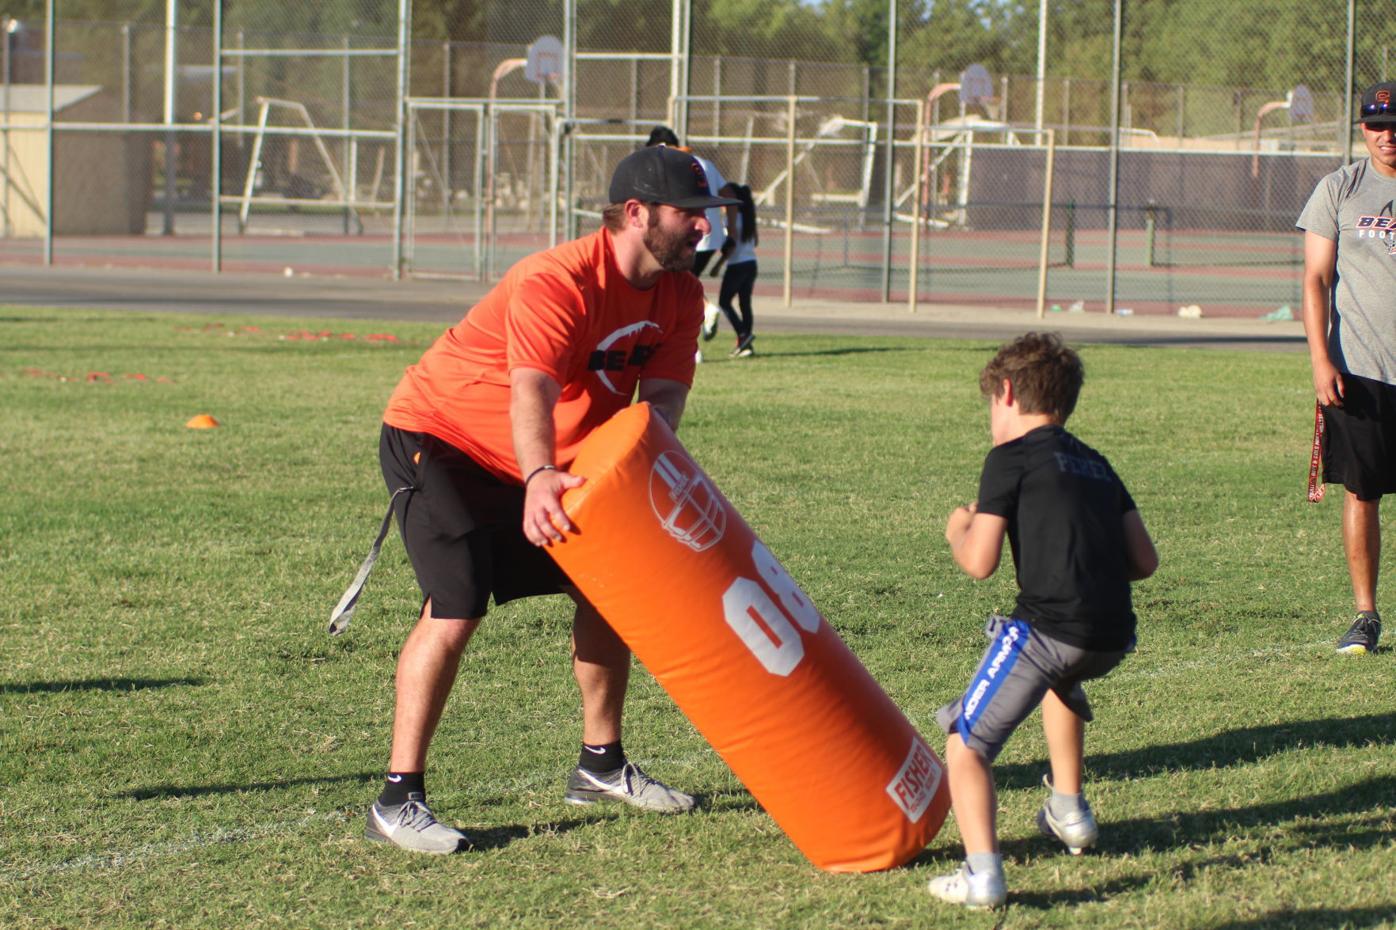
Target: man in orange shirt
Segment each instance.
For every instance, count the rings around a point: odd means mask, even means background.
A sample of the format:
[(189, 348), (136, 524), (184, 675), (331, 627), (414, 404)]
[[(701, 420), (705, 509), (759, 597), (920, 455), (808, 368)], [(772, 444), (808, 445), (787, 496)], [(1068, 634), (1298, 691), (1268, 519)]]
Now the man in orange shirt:
[(630, 651), (549, 557), (545, 548), (574, 529), (563, 510), (560, 495), (585, 480), (566, 471), (587, 434), (638, 397), (677, 429), (693, 376), (704, 301), (700, 282), (690, 273), (697, 244), (708, 231), (705, 209), (736, 202), (711, 196), (702, 167), (692, 156), (667, 147), (641, 149), (622, 160), (613, 175), (602, 230), (519, 262), (489, 294), (406, 371), (385, 411), (379, 456), (408, 553), (425, 599), (419, 619), (405, 642), (398, 661), (391, 758), (383, 792), (369, 810), (366, 837), (416, 851), (451, 854), (470, 845), (465, 834), (436, 820), (425, 800), (425, 757), (467, 644), (490, 601), (564, 592), (576, 602), (572, 638), (574, 671), (582, 698), (583, 730), (579, 764), (567, 782), (565, 800), (579, 805), (614, 799), (650, 811), (680, 812), (692, 809), (694, 799), (651, 778), (624, 757), (620, 719), (630, 663)]

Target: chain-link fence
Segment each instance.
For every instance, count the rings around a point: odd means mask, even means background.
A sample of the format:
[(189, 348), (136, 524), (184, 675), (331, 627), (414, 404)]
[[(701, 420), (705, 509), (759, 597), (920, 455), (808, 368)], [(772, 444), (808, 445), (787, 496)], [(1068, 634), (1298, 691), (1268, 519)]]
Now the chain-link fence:
[(1366, 151), (1351, 127), (1353, 92), (1392, 74), (1389, 0), (1266, 0), (1242, 17), (1224, 0), (1131, 0), (1122, 19), (1117, 73), (1112, 0), (1027, 3), (909, 0), (878, 4), (757, 0), (522, 0), (474, 3), (343, 0), (296, 6), (261, 0), (177, 0), (172, 21), (153, 0), (54, 0), (51, 57), (44, 4), (13, 0), (4, 28), (0, 166), (0, 260), (496, 278), (521, 256), (593, 226), (612, 166), (661, 122), (758, 197), (762, 290), (765, 294), (1033, 306), (1045, 289), (1045, 305), (1158, 312), (1197, 303), (1210, 315), (1298, 312), (1302, 250), (1292, 222), (1319, 177)]

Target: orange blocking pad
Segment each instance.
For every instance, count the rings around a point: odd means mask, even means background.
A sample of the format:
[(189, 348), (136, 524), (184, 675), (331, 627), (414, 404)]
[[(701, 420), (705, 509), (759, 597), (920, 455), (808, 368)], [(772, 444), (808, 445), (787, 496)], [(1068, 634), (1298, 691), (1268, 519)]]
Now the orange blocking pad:
[(941, 762), (825, 620), (804, 593), (646, 403), (622, 411), (587, 438), (570, 470), (588, 481), (564, 495), (564, 507), (579, 531), (548, 550), (805, 856), (818, 867), (833, 871), (871, 871), (899, 865), (916, 855), (938, 833), (950, 804)]

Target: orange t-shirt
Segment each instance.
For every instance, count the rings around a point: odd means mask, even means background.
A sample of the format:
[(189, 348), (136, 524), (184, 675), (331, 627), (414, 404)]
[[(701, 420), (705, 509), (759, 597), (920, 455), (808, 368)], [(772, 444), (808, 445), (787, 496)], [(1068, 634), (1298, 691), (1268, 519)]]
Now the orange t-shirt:
[(664, 273), (649, 290), (636, 290), (617, 269), (610, 232), (603, 230), (522, 260), (459, 323), (445, 332), (405, 374), (390, 398), (383, 420), (393, 427), (431, 434), (456, 446), (504, 480), (521, 481), (510, 424), (510, 370), (521, 367), (541, 370), (563, 386), (554, 414), (557, 465), (570, 464), (582, 439), (630, 402), (640, 379), (669, 379), (692, 386), (698, 333), (703, 319), (703, 289), (697, 278), (688, 272)]

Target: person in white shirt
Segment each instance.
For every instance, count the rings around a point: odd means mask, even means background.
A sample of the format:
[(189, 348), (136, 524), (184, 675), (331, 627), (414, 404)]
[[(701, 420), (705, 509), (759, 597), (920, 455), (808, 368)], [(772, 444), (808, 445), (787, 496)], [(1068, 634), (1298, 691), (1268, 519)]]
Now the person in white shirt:
[[(759, 239), (757, 230), (755, 205), (749, 185), (727, 183), (721, 190), (721, 196), (738, 199), (739, 205), (728, 209), (736, 214), (723, 252), (726, 259), (718, 303), (722, 311), (728, 318), (737, 334), (737, 343), (731, 354), (735, 358), (751, 357), (754, 353), (752, 294), (758, 271), (756, 249)], [(734, 298), (740, 310), (740, 316), (733, 306)]]

